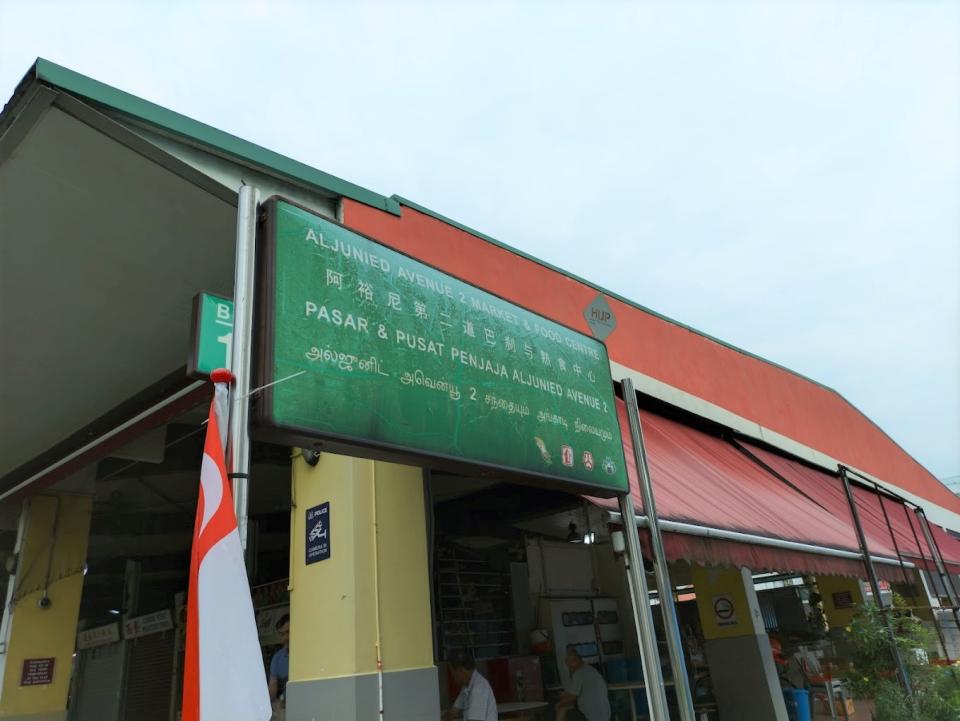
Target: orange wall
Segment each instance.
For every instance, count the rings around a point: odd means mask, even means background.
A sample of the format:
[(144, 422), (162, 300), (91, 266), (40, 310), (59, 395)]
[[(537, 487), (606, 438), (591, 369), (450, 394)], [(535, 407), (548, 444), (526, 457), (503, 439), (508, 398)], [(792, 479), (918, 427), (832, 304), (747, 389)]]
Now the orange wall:
[[(960, 500), (857, 410), (833, 392), (789, 372), (739, 352), (617, 300), (608, 298), (617, 320), (616, 330), (605, 340), (612, 360), (705, 400), (960, 514)], [(584, 284), (409, 207), (404, 207), (399, 217), (344, 198), (343, 211), (345, 224), (382, 242), (519, 305), (589, 334), (583, 311), (599, 292)]]

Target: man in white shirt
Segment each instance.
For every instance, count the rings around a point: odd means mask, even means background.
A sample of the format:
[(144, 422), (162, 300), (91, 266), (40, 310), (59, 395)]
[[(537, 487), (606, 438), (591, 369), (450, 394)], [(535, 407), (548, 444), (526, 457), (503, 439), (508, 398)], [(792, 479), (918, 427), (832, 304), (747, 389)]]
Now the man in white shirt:
[(597, 670), (584, 662), (575, 649), (569, 648), (564, 662), (571, 673), (571, 681), (556, 707), (556, 721), (610, 721), (611, 713), (606, 682)]
[(497, 721), (498, 717), (496, 700), (489, 682), (476, 671), (475, 661), (467, 651), (454, 651), (448, 659), (448, 664), (455, 681), (462, 688), (452, 708), (443, 714), (443, 721), (453, 721), (458, 718), (464, 721)]

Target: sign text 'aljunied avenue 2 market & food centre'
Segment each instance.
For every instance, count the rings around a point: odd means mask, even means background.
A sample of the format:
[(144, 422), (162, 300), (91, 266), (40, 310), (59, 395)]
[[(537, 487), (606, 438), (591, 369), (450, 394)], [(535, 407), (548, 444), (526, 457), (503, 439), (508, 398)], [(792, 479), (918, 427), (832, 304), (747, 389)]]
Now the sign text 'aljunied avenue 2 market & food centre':
[(604, 344), (519, 307), (289, 203), (275, 199), (265, 203), (266, 217), (260, 241), (264, 257), (258, 282), (258, 386), (270, 384), (255, 408), (256, 425), (267, 434), (291, 441), (328, 440), (336, 448), (385, 450), (393, 457), (403, 453), (501, 469), (514, 473), (563, 480), (604, 493), (624, 492), (628, 485), (607, 354)]

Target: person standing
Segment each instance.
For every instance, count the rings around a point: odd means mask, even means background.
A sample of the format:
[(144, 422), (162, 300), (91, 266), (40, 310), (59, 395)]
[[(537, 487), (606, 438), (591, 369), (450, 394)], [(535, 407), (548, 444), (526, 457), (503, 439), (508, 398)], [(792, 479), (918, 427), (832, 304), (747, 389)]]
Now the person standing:
[(497, 705), (493, 691), (489, 683), (476, 669), (475, 662), (471, 654), (466, 651), (454, 651), (448, 659), (448, 664), (454, 679), (461, 689), (453, 707), (444, 713), (442, 721), (453, 721), (458, 718), (464, 721), (497, 721), (498, 717)]
[(592, 666), (585, 663), (575, 649), (570, 648), (565, 658), (565, 663), (571, 674), (571, 681), (556, 707), (556, 721), (610, 721), (611, 713), (606, 682), (601, 674)]
[(280, 638), (282, 646), (273, 656), (270, 663), (268, 685), (271, 703), (274, 712), (274, 719), (282, 719), (282, 715), (285, 708), (285, 690), (289, 675), (289, 615), (285, 614), (275, 623), (275, 628)]

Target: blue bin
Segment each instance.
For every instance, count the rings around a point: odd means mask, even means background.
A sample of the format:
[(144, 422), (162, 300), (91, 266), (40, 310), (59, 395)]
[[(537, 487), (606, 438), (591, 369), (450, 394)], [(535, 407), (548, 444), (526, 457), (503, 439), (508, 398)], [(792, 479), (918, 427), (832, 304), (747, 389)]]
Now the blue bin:
[(786, 705), (789, 721), (811, 721), (811, 711), (809, 691), (802, 689), (794, 689), (783, 689), (783, 694)]

